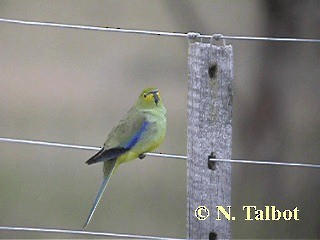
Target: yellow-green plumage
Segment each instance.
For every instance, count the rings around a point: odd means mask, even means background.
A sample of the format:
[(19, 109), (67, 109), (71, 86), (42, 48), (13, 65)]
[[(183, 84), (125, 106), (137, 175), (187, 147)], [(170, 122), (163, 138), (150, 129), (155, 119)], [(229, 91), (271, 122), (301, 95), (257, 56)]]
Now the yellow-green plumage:
[(91, 164), (104, 161), (104, 179), (91, 209), (84, 227), (86, 227), (90, 220), (102, 195), (111, 176), (115, 169), (121, 164), (137, 158), (143, 153), (152, 151), (158, 147), (163, 142), (166, 130), (166, 110), (163, 104), (159, 93), (156, 88), (148, 88), (143, 90), (138, 99), (134, 105), (119, 123), (117, 126), (115, 126), (109, 134), (104, 144), (103, 148), (86, 162), (87, 164)]

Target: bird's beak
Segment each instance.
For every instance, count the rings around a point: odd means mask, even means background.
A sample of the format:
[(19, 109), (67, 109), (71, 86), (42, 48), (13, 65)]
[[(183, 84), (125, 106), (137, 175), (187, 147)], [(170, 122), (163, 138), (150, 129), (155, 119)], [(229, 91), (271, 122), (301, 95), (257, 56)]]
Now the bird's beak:
[(159, 96), (157, 91), (155, 91), (154, 90), (153, 95), (156, 105), (158, 105), (159, 100)]

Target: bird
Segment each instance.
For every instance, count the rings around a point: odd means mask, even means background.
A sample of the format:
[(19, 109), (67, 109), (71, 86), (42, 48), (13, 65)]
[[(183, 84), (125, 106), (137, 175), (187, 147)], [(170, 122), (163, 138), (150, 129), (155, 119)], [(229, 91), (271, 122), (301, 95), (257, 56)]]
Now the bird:
[(143, 90), (133, 106), (114, 128), (110, 132), (101, 150), (86, 161), (86, 164), (90, 165), (101, 162), (104, 164), (103, 169), (104, 177), (83, 228), (86, 228), (90, 221), (105, 190), (110, 178), (114, 173), (120, 164), (139, 158), (141, 159), (145, 157), (144, 153), (152, 151), (158, 147), (164, 140), (166, 129), (166, 111), (159, 93), (158, 89), (154, 87), (150, 87)]

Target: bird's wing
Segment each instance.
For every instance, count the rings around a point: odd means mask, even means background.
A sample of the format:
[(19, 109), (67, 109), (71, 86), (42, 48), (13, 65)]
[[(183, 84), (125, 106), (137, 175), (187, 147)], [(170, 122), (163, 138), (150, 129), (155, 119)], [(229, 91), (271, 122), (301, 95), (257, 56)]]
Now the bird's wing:
[(88, 165), (100, 162), (114, 159), (120, 156), (130, 150), (139, 140), (143, 134), (147, 129), (149, 125), (148, 121), (147, 121), (142, 112), (136, 111), (130, 111), (123, 120), (121, 120), (117, 126), (113, 128), (108, 137), (102, 149), (89, 159), (86, 162)]
[(104, 161), (115, 159), (122, 154), (128, 151), (128, 149), (121, 147), (116, 147), (118, 148), (105, 149), (103, 148), (89, 159), (85, 162), (89, 165), (99, 162)]
[(147, 131), (148, 123), (143, 111), (138, 111), (134, 108), (132, 108), (120, 122), (117, 126), (113, 128), (108, 137), (104, 145), (104, 148), (107, 149), (121, 147), (129, 149), (133, 147), (137, 142), (143, 133), (146, 129)]
[(106, 162), (105, 161), (104, 170), (104, 178), (102, 183), (100, 187), (96, 197), (94, 201), (91, 209), (83, 228), (87, 228), (86, 227), (90, 221), (99, 202), (108, 183), (111, 176), (113, 172), (116, 167), (116, 159), (113, 159), (113, 160)]

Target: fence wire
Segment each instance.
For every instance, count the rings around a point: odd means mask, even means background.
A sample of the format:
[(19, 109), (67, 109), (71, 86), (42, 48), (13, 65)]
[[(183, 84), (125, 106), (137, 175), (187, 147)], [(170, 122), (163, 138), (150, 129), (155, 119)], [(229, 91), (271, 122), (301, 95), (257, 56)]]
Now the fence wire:
[[(35, 145), (45, 146), (76, 149), (81, 150), (89, 150), (98, 151), (102, 148), (99, 147), (80, 145), (52, 142), (33, 140), (20, 139), (8, 138), (4, 138), (0, 137), (0, 142), (4, 142)], [(301, 167), (316, 168), (320, 168), (320, 165), (316, 164), (304, 163), (279, 162), (271, 161), (260, 160), (238, 159), (233, 159), (211, 158), (209, 157), (208, 160), (214, 162), (226, 162), (233, 163), (248, 164), (267, 165), (282, 166)], [(187, 160), (187, 156), (183, 155), (172, 154), (164, 153), (157, 153), (151, 152), (149, 153), (145, 153), (146, 156), (169, 158), (176, 159)]]
[[(46, 146), (55, 147), (66, 148), (82, 150), (88, 150), (97, 151), (101, 150), (101, 147), (89, 146), (81, 145), (69, 144), (53, 142), (42, 141), (34, 140), (20, 139), (8, 138), (4, 138), (0, 137), (0, 142), (6, 142), (13, 143), (26, 144), (35, 145)], [(185, 159), (188, 157), (181, 155), (162, 153), (158, 153), (150, 152), (148, 153), (143, 153), (147, 156), (158, 157), (168, 158), (181, 159)]]
[(209, 158), (209, 161), (214, 162), (226, 162), (231, 163), (250, 164), (264, 165), (277, 166), (282, 166), (299, 167), (316, 168), (320, 168), (320, 165), (316, 164), (305, 163), (301, 163), (283, 162), (268, 161), (262, 160), (256, 160), (238, 159), (221, 159)]
[(160, 36), (173, 37), (182, 37), (192, 39), (205, 39), (209, 40), (213, 38), (213, 39), (218, 40), (237, 40), (260, 41), (265, 41), (288, 42), (292, 42), (315, 43), (320, 43), (320, 39), (293, 38), (277, 37), (269, 37), (247, 36), (235, 36), (219, 34), (215, 34), (207, 35), (194, 32), (185, 33), (162, 31), (146, 30), (142, 30), (128, 29), (108, 27), (94, 26), (83, 25), (71, 24), (59, 23), (51, 22), (29, 21), (24, 20), (12, 19), (0, 18), (0, 22), (4, 23), (8, 23), (24, 25), (39, 26), (50, 27), (63, 28), (74, 29), (87, 30), (98, 31), (113, 32), (124, 33), (139, 34)]
[(118, 233), (96, 232), (79, 230), (61, 229), (47, 228), (25, 227), (18, 227), (4, 226), (0, 226), (0, 231), (21, 231), (25, 232), (52, 233), (64, 234), (79, 235), (95, 236), (106, 237), (132, 239), (156, 240), (182, 240), (184, 239), (174, 238), (170, 238), (153, 236), (139, 235), (128, 234)]

